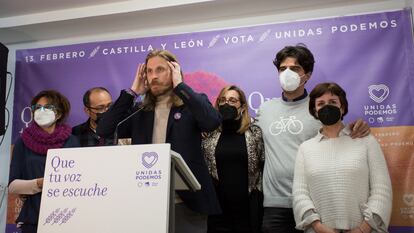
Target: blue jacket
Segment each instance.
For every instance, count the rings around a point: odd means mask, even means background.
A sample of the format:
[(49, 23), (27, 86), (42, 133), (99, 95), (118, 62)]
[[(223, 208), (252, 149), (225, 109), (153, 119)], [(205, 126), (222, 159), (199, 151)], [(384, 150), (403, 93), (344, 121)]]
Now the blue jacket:
[[(176, 191), (187, 206), (194, 211), (205, 214), (219, 214), (221, 211), (208, 170), (206, 163), (201, 150), (201, 132), (206, 132), (215, 130), (221, 124), (221, 115), (213, 107), (205, 94), (199, 94), (194, 92), (190, 87), (183, 83), (181, 83), (173, 90), (176, 95), (183, 100), (184, 105), (171, 108), (167, 124), (166, 143), (171, 143), (171, 149), (175, 151), (181, 155), (201, 185), (201, 190), (196, 192), (186, 191)], [(154, 111), (141, 111), (119, 126), (118, 133), (119, 137), (132, 137), (132, 144), (151, 144), (153, 131), (154, 119)], [(97, 130), (98, 135), (105, 137), (112, 136), (118, 123), (125, 118), (133, 104), (134, 97), (126, 92), (121, 90), (121, 94), (109, 111), (105, 113), (98, 125)]]

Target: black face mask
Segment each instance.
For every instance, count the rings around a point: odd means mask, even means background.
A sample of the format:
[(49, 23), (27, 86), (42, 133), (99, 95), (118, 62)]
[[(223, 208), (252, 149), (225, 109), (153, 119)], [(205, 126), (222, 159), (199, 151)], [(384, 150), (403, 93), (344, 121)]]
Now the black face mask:
[(223, 118), (223, 121), (228, 120), (234, 120), (238, 115), (237, 108), (226, 103), (226, 104), (219, 106), (219, 111), (221, 114)]
[(341, 116), (340, 108), (337, 107), (332, 105), (325, 105), (325, 106), (318, 110), (318, 112), (317, 112), (319, 120), (325, 125), (332, 125), (336, 123), (340, 120)]
[(105, 113), (106, 112), (102, 113), (96, 113), (96, 118), (95, 122), (97, 125), (102, 118)]

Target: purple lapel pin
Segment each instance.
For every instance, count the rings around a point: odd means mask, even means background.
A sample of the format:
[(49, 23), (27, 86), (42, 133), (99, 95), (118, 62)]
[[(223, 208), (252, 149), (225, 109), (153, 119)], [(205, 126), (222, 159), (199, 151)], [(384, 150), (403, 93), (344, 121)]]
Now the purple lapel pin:
[(181, 118), (181, 114), (182, 113), (178, 112), (174, 114), (174, 118), (175, 120), (179, 120)]

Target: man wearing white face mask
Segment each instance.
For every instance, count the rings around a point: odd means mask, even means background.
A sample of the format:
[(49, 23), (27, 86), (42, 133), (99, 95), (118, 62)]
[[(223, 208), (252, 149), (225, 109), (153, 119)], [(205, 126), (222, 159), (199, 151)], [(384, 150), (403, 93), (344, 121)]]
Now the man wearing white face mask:
[[(268, 101), (262, 104), (257, 115), (258, 124), (262, 130), (266, 154), (263, 175), (264, 210), (263, 225), (262, 229), (264, 233), (275, 232), (281, 232), (286, 233), (299, 231), (295, 230), (295, 223), (292, 208), (292, 187), (295, 161), (298, 147), (303, 142), (315, 136), (322, 125), (310, 115), (308, 111), (309, 99), (305, 86), (306, 82), (310, 79), (314, 66), (314, 58), (310, 50), (303, 45), (297, 45), (295, 46), (287, 46), (278, 52), (273, 62), (277, 69), (279, 74), (279, 80), (282, 90), (282, 97)], [(369, 126), (364, 122), (360, 120), (350, 125), (353, 130), (352, 136), (355, 138), (365, 136), (369, 134)]]

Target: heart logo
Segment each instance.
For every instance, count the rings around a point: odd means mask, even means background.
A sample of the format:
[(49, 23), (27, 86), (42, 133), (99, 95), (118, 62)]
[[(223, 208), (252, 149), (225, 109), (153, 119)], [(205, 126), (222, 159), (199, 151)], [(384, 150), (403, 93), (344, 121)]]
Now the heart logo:
[(404, 193), (403, 198), (404, 203), (408, 205), (409, 206), (414, 206), (414, 194), (405, 194)]
[(158, 154), (155, 152), (144, 152), (142, 155), (142, 163), (146, 168), (150, 168), (154, 166), (158, 160)]
[(388, 97), (389, 93), (389, 89), (386, 85), (382, 84), (378, 84), (380, 85), (371, 85), (368, 87), (369, 91), (369, 95), (372, 100), (378, 103), (380, 103), (382, 102)]

